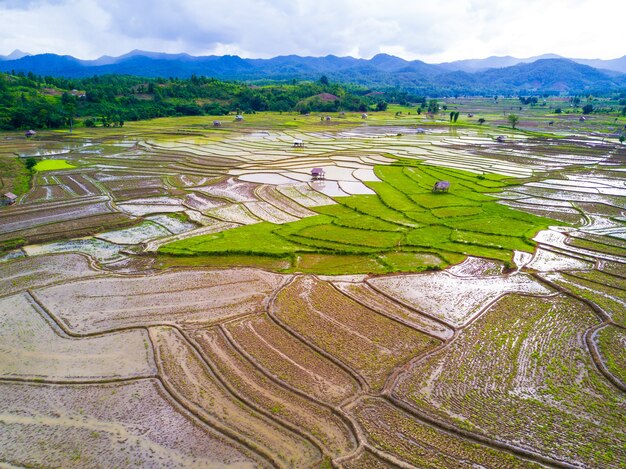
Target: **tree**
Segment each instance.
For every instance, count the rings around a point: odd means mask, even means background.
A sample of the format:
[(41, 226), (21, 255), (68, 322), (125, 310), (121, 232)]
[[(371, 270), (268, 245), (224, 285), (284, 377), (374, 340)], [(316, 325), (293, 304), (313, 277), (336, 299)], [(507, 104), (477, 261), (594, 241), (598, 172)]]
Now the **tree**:
[(592, 104), (586, 104), (582, 109), (583, 114), (590, 114), (593, 112), (594, 108)]
[(479, 124), (481, 125), (485, 123), (487, 121), (483, 118), (479, 118), (478, 121)]
[(562, 113), (562, 109), (559, 107), (557, 107), (554, 112), (557, 114), (561, 114)]
[(456, 123), (460, 115), (460, 113), (461, 112), (458, 111), (454, 112), (453, 121), (455, 123)]
[(508, 118), (507, 118), (512, 128), (515, 129), (519, 121), (519, 117), (517, 115), (513, 114), (509, 114)]
[(384, 101), (381, 101), (377, 103), (376, 108), (377, 111), (386, 111), (388, 106), (388, 103)]
[(623, 143), (626, 139), (626, 137), (622, 134), (621, 136), (620, 134), (619, 140), (622, 145)]
[(326, 75), (322, 75), (320, 79), (320, 84), (322, 84), (324, 86), (328, 86), (329, 84), (329, 80), (327, 76)]
[(24, 160), (24, 163), (26, 167), (29, 171), (32, 171), (34, 167), (37, 163), (37, 160), (33, 157), (29, 157)]

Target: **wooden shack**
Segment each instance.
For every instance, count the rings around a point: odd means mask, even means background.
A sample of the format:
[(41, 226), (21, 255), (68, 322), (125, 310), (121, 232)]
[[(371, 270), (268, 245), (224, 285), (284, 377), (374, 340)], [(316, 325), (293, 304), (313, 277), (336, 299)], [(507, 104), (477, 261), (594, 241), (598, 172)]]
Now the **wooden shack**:
[(432, 191), (435, 192), (448, 192), (448, 191), (450, 187), (450, 183), (451, 182), (443, 180), (445, 181), (440, 181), (436, 182), (434, 186)]
[(18, 196), (10, 192), (6, 192), (8, 193), (3, 194), (1, 199), (0, 201), (0, 205), (13, 205), (17, 200)]
[(323, 168), (313, 168), (311, 171), (311, 175), (313, 180), (325, 179), (325, 172)]

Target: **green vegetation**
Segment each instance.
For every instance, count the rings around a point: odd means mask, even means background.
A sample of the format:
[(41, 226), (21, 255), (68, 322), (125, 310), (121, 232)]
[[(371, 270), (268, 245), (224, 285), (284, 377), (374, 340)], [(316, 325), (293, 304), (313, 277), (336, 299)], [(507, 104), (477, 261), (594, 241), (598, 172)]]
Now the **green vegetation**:
[(17, 195), (20, 195), (28, 192), (30, 183), (31, 171), (19, 158), (14, 157), (2, 156), (0, 159), (0, 189), (1, 193), (12, 192)]
[(123, 127), (126, 122), (162, 117), (177, 116), (225, 115), (230, 112), (243, 113), (255, 113), (261, 111), (335, 112), (341, 110), (362, 112), (380, 110), (381, 97), (368, 95), (368, 89), (351, 86), (347, 87), (335, 83), (310, 81), (288, 84), (268, 84), (252, 87), (242, 82), (226, 82), (212, 78), (192, 76), (188, 79), (143, 78), (134, 76), (112, 75), (72, 79), (19, 73), (14, 75), (0, 73), (0, 129), (10, 130), (73, 127), (77, 124), (86, 127)]
[[(317, 207), (318, 215), (282, 225), (265, 222), (174, 242), (160, 248), (161, 253), (180, 256), (211, 255), (248, 255), (292, 259), (292, 269), (310, 272), (339, 273), (409, 271), (437, 268), (462, 260), (466, 255), (493, 258), (507, 262), (511, 260), (513, 249), (532, 252), (534, 243), (531, 239), (538, 231), (558, 222), (511, 209), (497, 203), (497, 199), (484, 193), (496, 191), (508, 185), (501, 176), (490, 174), (478, 176), (472, 173), (404, 162), (389, 166), (376, 166), (375, 171), (381, 182), (367, 183), (378, 194), (336, 198), (337, 205)], [(434, 182), (443, 179), (450, 181), (452, 187), (448, 193), (432, 193)], [(347, 268), (348, 263), (340, 260), (330, 261), (333, 256), (357, 256), (359, 261)], [(416, 252), (435, 254), (431, 257), (415, 256)], [(423, 262), (429, 258), (435, 262)], [(301, 262), (295, 262), (299, 255)]]
[(626, 333), (623, 329), (609, 325), (599, 331), (597, 335), (597, 341), (601, 355), (609, 371), (624, 384), (626, 384)]
[(77, 167), (64, 160), (56, 159), (48, 159), (46, 160), (42, 160), (36, 163), (36, 165), (32, 168), (36, 171), (47, 171), (67, 169), (71, 169)]

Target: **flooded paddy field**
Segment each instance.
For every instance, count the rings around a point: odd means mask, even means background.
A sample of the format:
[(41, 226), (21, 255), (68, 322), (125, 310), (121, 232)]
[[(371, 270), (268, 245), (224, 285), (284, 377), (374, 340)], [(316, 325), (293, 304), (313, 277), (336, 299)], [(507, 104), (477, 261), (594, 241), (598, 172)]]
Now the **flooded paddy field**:
[[(626, 402), (626, 147), (607, 137), (604, 120), (555, 117), (552, 125), (530, 109), (516, 131), (499, 125), (493, 102), (458, 98), (447, 102), (452, 108), (473, 110), (476, 117), (452, 126), (442, 118), (395, 112), (337, 116), (329, 126), (317, 116), (259, 113), (214, 130), (211, 118), (191, 117), (127, 123), (123, 128), (78, 128), (72, 133), (40, 131), (32, 140), (10, 134), (0, 141), (0, 157), (15, 160), (33, 155), (41, 163), (15, 204), (0, 208), (0, 466), (173, 467), (387, 468), (392, 467), (623, 467), (626, 460), (623, 418)], [(438, 181), (449, 181), (448, 191), (432, 192)], [(488, 123), (474, 122), (482, 112)]]

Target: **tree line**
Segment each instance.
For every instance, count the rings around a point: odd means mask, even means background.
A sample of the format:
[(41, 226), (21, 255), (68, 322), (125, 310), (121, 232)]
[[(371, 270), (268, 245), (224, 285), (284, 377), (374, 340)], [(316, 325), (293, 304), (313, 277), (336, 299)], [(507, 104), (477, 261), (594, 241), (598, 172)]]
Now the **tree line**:
[(265, 111), (289, 112), (294, 111), (303, 113), (314, 112), (353, 111), (367, 112), (386, 109), (388, 97), (404, 102), (411, 97), (405, 93), (372, 93), (369, 89), (352, 85), (343, 85), (332, 83), (325, 77), (317, 81), (309, 81), (252, 85), (241, 82), (223, 81), (208, 77), (192, 75), (189, 79), (171, 78), (150, 78), (122, 75), (112, 75), (73, 79), (59, 77), (39, 76), (29, 73), (6, 74), (0, 73), (0, 129), (7, 130), (21, 129), (60, 128), (75, 125), (79, 122), (87, 126), (122, 126), (124, 122), (171, 116), (225, 115), (231, 112), (250, 113)]

